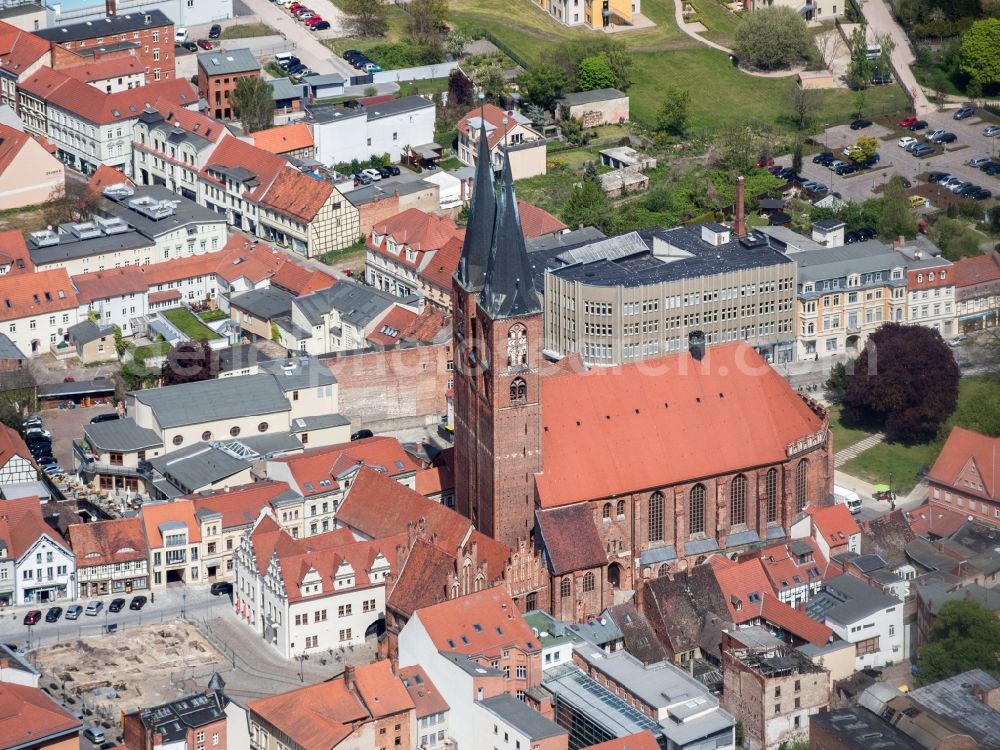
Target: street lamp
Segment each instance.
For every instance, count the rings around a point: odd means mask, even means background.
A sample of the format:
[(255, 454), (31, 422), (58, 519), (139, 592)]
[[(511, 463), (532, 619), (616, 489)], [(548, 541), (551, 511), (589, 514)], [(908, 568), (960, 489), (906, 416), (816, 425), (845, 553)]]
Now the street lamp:
[(186, 619), (186, 590), (182, 594), (182, 619)]
[(298, 659), (300, 666), (300, 683), (304, 683), (303, 663), (305, 656), (304, 652), (300, 652)]

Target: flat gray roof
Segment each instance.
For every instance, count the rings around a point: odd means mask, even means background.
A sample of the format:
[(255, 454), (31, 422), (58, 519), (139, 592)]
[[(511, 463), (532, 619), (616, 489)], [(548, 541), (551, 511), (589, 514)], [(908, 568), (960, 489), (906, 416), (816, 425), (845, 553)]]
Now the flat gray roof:
[(208, 443), (200, 443), (173, 451), (164, 456), (151, 459), (150, 464), (168, 481), (185, 493), (190, 493), (234, 475), (250, 467), (250, 462), (236, 457), (224, 450)]
[[(107, 215), (119, 217), (142, 235), (153, 239), (193, 224), (225, 224), (225, 217), (198, 204), (162, 186), (148, 186), (136, 189), (134, 196), (125, 197), (119, 202), (106, 198), (101, 205), (102, 212)], [(138, 198), (149, 198), (156, 201), (168, 201), (174, 205), (174, 213), (161, 219), (153, 219), (131, 208), (127, 203)]]
[(153, 410), (156, 421), (162, 429), (239, 417), (263, 415), (290, 411), (290, 405), (271, 374), (256, 374), (196, 382), (137, 391), (132, 394), (137, 401), (149, 406)]
[(304, 84), (295, 84), (288, 77), (269, 80), (272, 91), (272, 98), (276, 101), (291, 99), (299, 99), (303, 98), (305, 88)]
[(84, 432), (88, 440), (94, 447), (107, 451), (128, 452), (146, 449), (162, 445), (162, 441), (159, 435), (152, 430), (138, 426), (132, 417), (110, 421), (95, 423), (88, 423), (84, 425)]
[(827, 581), (823, 591), (811, 599), (806, 606), (808, 615), (821, 622), (829, 618), (841, 624), (846, 625), (885, 609), (902, 603), (897, 598), (886, 594), (856, 577), (849, 574), (843, 574)]
[(322, 315), (336, 309), (343, 320), (362, 328), (380, 316), (393, 305), (403, 300), (388, 293), (349, 281), (341, 281), (331, 287), (317, 291), (297, 299), (295, 303), (312, 325), (317, 325), (321, 321)]
[(615, 99), (628, 98), (627, 94), (616, 89), (612, 88), (604, 88), (595, 90), (576, 92), (566, 94), (558, 101), (569, 106), (613, 100)]
[(286, 392), (291, 391), (336, 384), (337, 378), (329, 367), (317, 358), (305, 355), (297, 357), (277, 359), (258, 363), (261, 372), (269, 372), (274, 376), (282, 390)]
[(393, 116), (422, 109), (435, 107), (433, 102), (418, 95), (399, 98), (366, 107), (364, 111), (369, 121)]
[(276, 287), (269, 286), (263, 288), (250, 290), (234, 296), (230, 301), (231, 305), (247, 312), (264, 321), (269, 321), (273, 318), (290, 312), (294, 295), (287, 291)]
[(957, 724), (983, 747), (1000, 747), (1000, 713), (986, 704), (973, 693), (973, 688), (979, 688), (985, 693), (1000, 687), (1000, 682), (982, 669), (973, 669), (914, 690), (909, 693), (910, 699)]
[(256, 71), (260, 70), (260, 64), (249, 48), (240, 48), (231, 50), (219, 49), (198, 53), (198, 65), (209, 75), (223, 75)]
[(37, 248), (29, 239), (28, 246), (31, 259), (36, 265), (42, 265), (97, 255), (102, 253), (143, 248), (150, 248), (154, 246), (153, 240), (134, 230), (118, 234), (104, 235), (90, 239), (78, 239), (74, 235), (64, 232), (58, 232), (59, 243)]
[(36, 30), (32, 33), (46, 40), (58, 43), (85, 40), (101, 37), (109, 38), (119, 34), (165, 26), (174, 23), (161, 10), (152, 9), (119, 15), (107, 16), (101, 20), (80, 22)]
[(531, 741), (567, 734), (566, 730), (526, 704), (526, 703), (505, 692), (480, 702), (482, 706), (528, 737)]

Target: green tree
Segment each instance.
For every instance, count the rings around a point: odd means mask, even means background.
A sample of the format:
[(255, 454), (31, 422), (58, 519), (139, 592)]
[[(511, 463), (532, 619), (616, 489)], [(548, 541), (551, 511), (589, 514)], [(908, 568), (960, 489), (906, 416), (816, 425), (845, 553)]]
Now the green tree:
[(622, 41), (606, 36), (591, 36), (587, 35), (574, 38), (550, 48), (544, 60), (562, 69), (566, 74), (570, 82), (570, 91), (577, 85), (577, 77), (580, 64), (584, 59), (594, 56), (604, 57), (612, 71), (613, 81), (611, 85), (620, 90), (625, 91), (631, 86), (631, 70), (633, 62), (631, 55)]
[(385, 36), (388, 29), (387, 12), (387, 6), (380, 0), (344, 0), (338, 5), (345, 15), (347, 29), (355, 36), (366, 37), (376, 37)]
[(123, 355), (128, 348), (128, 344), (124, 339), (121, 329), (116, 323), (113, 327), (114, 344), (116, 352), (119, 356)]
[(962, 38), (960, 53), (960, 71), (985, 86), (1000, 83), (1000, 19), (989, 18), (975, 21)]
[(561, 68), (550, 63), (541, 63), (520, 74), (517, 79), (518, 86), (528, 101), (546, 110), (552, 111), (556, 101), (564, 92), (569, 82), (567, 75)]
[(448, 5), (448, 0), (412, 0), (405, 7), (407, 11), (406, 31), (411, 41), (423, 46), (439, 55), (444, 52), (444, 40), (447, 29)]
[(801, 172), (803, 160), (803, 147), (802, 142), (797, 140), (794, 145), (792, 155), (792, 169), (797, 173)]
[(970, 599), (957, 599), (945, 603), (941, 608), (928, 636), (928, 644), (920, 650), (918, 658), (918, 676), (922, 684), (929, 684), (955, 675), (974, 668), (980, 668), (997, 675), (997, 657), (1000, 652), (1000, 622), (993, 611)]
[(593, 226), (606, 233), (614, 232), (614, 209), (610, 201), (600, 187), (595, 171), (591, 174), (585, 173), (584, 177), (581, 182), (574, 186), (562, 212), (563, 221), (570, 227), (585, 226)]
[(837, 402), (841, 401), (846, 393), (849, 381), (855, 369), (856, 361), (852, 359), (847, 362), (836, 362), (831, 369), (830, 374), (824, 386), (828, 396), (832, 400)]
[[(912, 444), (923, 443), (935, 438), (941, 426), (955, 410), (958, 398), (959, 370), (951, 351), (936, 329), (920, 326), (886, 323), (872, 334), (857, 361), (856, 368), (848, 383), (844, 397), (844, 412), (848, 419), (881, 426), (890, 441)], [(927, 367), (927, 362), (934, 362), (934, 367)]]
[(663, 101), (656, 115), (655, 126), (656, 131), (662, 134), (677, 136), (683, 136), (687, 130), (689, 118), (690, 93), (686, 90), (672, 85), (665, 88)]
[(468, 35), (460, 31), (453, 30), (448, 33), (444, 43), (444, 48), (446, 53), (456, 60), (463, 57), (465, 48), (472, 39)]
[(721, 158), (721, 166), (728, 170), (732, 175), (744, 175), (748, 173), (754, 168), (758, 154), (758, 139), (749, 127), (736, 126), (724, 129), (718, 137), (718, 142)]
[(869, 86), (874, 70), (874, 61), (868, 59), (866, 27), (862, 25), (855, 28), (849, 40), (850, 60), (847, 71), (848, 78), (853, 85), (862, 89)]
[(560, 119), (560, 130), (563, 136), (572, 144), (580, 144), (584, 139), (584, 134), (582, 121), (577, 118), (570, 118), (568, 115), (568, 108), (562, 107), (562, 119)]
[(593, 56), (583, 59), (580, 63), (577, 76), (577, 88), (582, 91), (588, 91), (611, 87), (614, 81), (613, 72), (606, 58), (602, 56)]
[(964, 257), (975, 256), (981, 254), (980, 242), (985, 238), (964, 222), (956, 218), (941, 217), (933, 225), (930, 232), (931, 239), (941, 248), (943, 256), (949, 260), (956, 261)]
[(886, 184), (883, 194), (879, 230), (880, 236), (887, 240), (902, 236), (909, 238), (915, 235), (917, 227), (917, 223), (900, 177), (894, 174)]
[(873, 156), (878, 152), (879, 140), (872, 136), (860, 136), (851, 154), (852, 161), (862, 162)]
[(809, 33), (804, 19), (791, 7), (771, 6), (745, 15), (736, 30), (735, 39), (735, 51), (740, 60), (754, 68), (769, 70), (785, 68), (805, 58), (810, 42)]
[(274, 102), (270, 85), (260, 77), (248, 76), (239, 78), (230, 96), (230, 102), (237, 117), (247, 132), (254, 132), (273, 127)]

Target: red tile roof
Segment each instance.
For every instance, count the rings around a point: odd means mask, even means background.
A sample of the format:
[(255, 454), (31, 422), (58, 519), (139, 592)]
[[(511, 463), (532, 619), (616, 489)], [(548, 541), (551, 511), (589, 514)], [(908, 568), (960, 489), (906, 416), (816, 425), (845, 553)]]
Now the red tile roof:
[[(415, 208), (410, 208), (374, 225), (373, 231), (379, 235), (392, 237), (397, 244), (405, 245), (417, 252), (422, 252), (439, 249), (450, 239), (460, 232), (454, 222), (450, 218), (437, 216)], [(371, 238), (368, 241), (371, 246)]]
[[(504, 139), (504, 135), (516, 126), (513, 112), (501, 109), (495, 105), (487, 103), (482, 107), (475, 108), (462, 117), (457, 124), (458, 131), (470, 136), (473, 141), (478, 141), (479, 128), (470, 129), (469, 120), (483, 116), (488, 126), (487, 137), (489, 146), (491, 150)], [(505, 118), (509, 121), (507, 126), (502, 125)]]
[(407, 619), (415, 610), (448, 600), (450, 576), (456, 572), (456, 556), (421, 538), (416, 538), (400, 569), (394, 572), (386, 598), (387, 607)]
[(69, 542), (76, 558), (77, 568), (81, 568), (147, 559), (148, 553), (141, 520), (137, 517), (107, 520), (84, 524), (74, 524), (68, 527)]
[(343, 676), (331, 680), (277, 695), (249, 702), (247, 708), (251, 715), (259, 717), (288, 737), (299, 746), (308, 750), (331, 750), (353, 733), (353, 723), (369, 720), (370, 715), (358, 696), (347, 688)]
[(126, 266), (126, 267), (80, 274), (72, 277), (72, 282), (76, 289), (80, 304), (86, 305), (98, 299), (104, 299), (134, 293), (146, 293), (149, 288), (148, 280), (138, 266)]
[(826, 541), (828, 545), (833, 546), (846, 545), (852, 535), (860, 534), (860, 528), (845, 504), (836, 504), (835, 505), (823, 508), (810, 507), (807, 511), (811, 514), (813, 527)]
[(184, 257), (140, 267), (150, 286), (201, 276), (213, 274), (231, 283), (243, 277), (254, 285), (273, 277), (285, 264), (297, 265), (288, 255), (236, 231), (229, 239), (225, 247), (219, 251)]
[(424, 670), (420, 665), (401, 668), (399, 672), (399, 677), (408, 692), (416, 710), (416, 715), (418, 719), (441, 712), (448, 711), (450, 707)]
[(7, 682), (0, 684), (0, 748), (42, 747), (55, 744), (54, 737), (66, 735), (65, 740), (70, 745), (80, 742), (74, 737), (71, 743), (69, 733), (80, 729), (82, 724), (41, 689)]
[(271, 278), (271, 285), (282, 288), (298, 296), (303, 296), (313, 292), (331, 287), (336, 281), (334, 276), (322, 270), (306, 268), (290, 262), (281, 265)]
[(149, 293), (148, 298), (149, 304), (157, 304), (161, 302), (165, 302), (170, 300), (182, 298), (182, 293), (176, 289), (169, 290), (159, 291)]
[(517, 648), (530, 654), (540, 651), (539, 641), (517, 608), (505, 587), (501, 585), (486, 589), (418, 610), (412, 616), (419, 619), (436, 649), (441, 652), (459, 653), (470, 656), (497, 654), (504, 647)]
[(19, 76), (29, 67), (41, 60), (47, 62), (50, 55), (50, 43), (31, 33), (23, 30), (6, 22), (0, 21), (0, 67)]
[(385, 659), (368, 665), (357, 667), (354, 678), (357, 691), (372, 715), (376, 718), (389, 716), (414, 709), (415, 705), (409, 693), (398, 676), (393, 673), (391, 663)]
[(92, 59), (77, 65), (59, 68), (59, 72), (81, 81), (89, 83), (106, 80), (111, 78), (145, 74), (145, 68), (140, 62), (138, 57), (130, 57)]
[(598, 534), (593, 511), (587, 503), (579, 503), (568, 506), (541, 510), (536, 513), (536, 522), (545, 550), (551, 572), (556, 575), (599, 567), (608, 563), (608, 556), (606, 547)]
[(990, 254), (964, 258), (954, 262), (955, 283), (956, 289), (972, 286), (983, 283), (1000, 281), (1000, 258), (995, 254)]
[(26, 273), (0, 276), (0, 320), (6, 321), (79, 308), (78, 299), (66, 270), (61, 268)]
[(527, 239), (537, 238), (547, 234), (561, 232), (568, 227), (557, 218), (546, 211), (523, 200), (519, 199), (517, 201), (523, 236)]
[(16, 560), (21, 558), (39, 539), (42, 535), (46, 535), (52, 542), (68, 551), (68, 547), (57, 533), (44, 522), (39, 497), (30, 496), (11, 500), (5, 500), (0, 503), (0, 538), (9, 544), (8, 556)]
[[(710, 476), (785, 461), (787, 445), (825, 429), (825, 421), (748, 345), (743, 342), (710, 347), (699, 364), (686, 353), (613, 368), (597, 368), (583, 373), (554, 375), (542, 379), (543, 450), (546, 470), (535, 478), (541, 507), (552, 507), (600, 497), (610, 497), (685, 481), (694, 476)], [(580, 462), (580, 456), (591, 454), (595, 440), (617, 447), (600, 461)]]
[(8, 125), (0, 123), (0, 174), (4, 173), (20, 152), (23, 147), (31, 140), (31, 136)]
[(19, 84), (22, 90), (90, 122), (98, 124), (108, 124), (136, 118), (148, 106), (152, 106), (154, 102), (166, 100), (181, 106), (194, 105), (198, 100), (197, 92), (188, 80), (181, 78), (146, 83), (141, 87), (108, 94), (64, 73), (50, 68), (42, 68)]
[(948, 437), (928, 476), (930, 482), (959, 488), (963, 494), (967, 494), (996, 501), (1000, 498), (1000, 438), (994, 438), (960, 427), (954, 427)]
[(140, 512), (148, 548), (155, 549), (163, 547), (164, 543), (159, 526), (167, 522), (176, 521), (184, 524), (188, 530), (188, 541), (192, 543), (201, 541), (200, 526), (194, 515), (195, 508), (192, 500), (177, 500), (171, 502), (144, 504)]
[(401, 339), (402, 332), (412, 327), (420, 316), (417, 312), (401, 306), (395, 305), (384, 315), (382, 319), (376, 322), (373, 331), (366, 340), (374, 345), (391, 346), (397, 344)]
[(581, 750), (659, 750), (659, 746), (655, 738), (650, 731), (647, 730), (642, 732), (611, 740), (601, 743), (585, 747)]
[(446, 491), (454, 489), (454, 448), (450, 447), (440, 452), (435, 465), (429, 468), (418, 471), (415, 480), (415, 489), (421, 494), (428, 497), (432, 495), (436, 495)]
[(254, 201), (259, 201), (282, 171), (287, 167), (287, 160), (236, 138), (226, 138), (217, 147), (213, 153), (208, 164), (200, 170), (200, 178), (215, 185), (221, 185), (218, 179), (209, 174), (212, 167), (242, 168), (256, 174), (257, 184), (243, 194), (244, 197)]
[(803, 612), (797, 610), (782, 602), (772, 595), (766, 593), (761, 604), (759, 615), (765, 621), (817, 646), (826, 644), (832, 636), (832, 630), (827, 626), (811, 618)]
[[(715, 575), (729, 611), (730, 618), (738, 625), (758, 617), (760, 613), (759, 605), (763, 600), (764, 596), (772, 593), (771, 586), (759, 559), (755, 558), (741, 563), (734, 563), (724, 567), (715, 567)], [(712, 556), (716, 559), (722, 556)]]
[(306, 123), (292, 123), (286, 125), (278, 126), (255, 132), (252, 136), (255, 146), (275, 154), (281, 154), (313, 147), (314, 143), (312, 132)]
[[(386, 470), (393, 477), (406, 475), (417, 470), (417, 466), (395, 437), (378, 436), (308, 450), (296, 455), (272, 459), (272, 464), (288, 466), (298, 491), (305, 496), (327, 493), (340, 486), (337, 476), (347, 469), (361, 464)], [(330, 481), (327, 486), (321, 485), (322, 481)]]
[(285, 167), (274, 180), (268, 189), (259, 200), (260, 205), (299, 221), (307, 223), (315, 220), (318, 214), (337, 190), (332, 183), (326, 180), (312, 177), (291, 167)]
[(446, 242), (444, 246), (433, 254), (433, 257), (428, 257), (423, 267), (418, 272), (420, 277), (424, 279), (431, 285), (444, 290), (450, 289), (451, 279), (457, 268), (464, 241), (461, 236), (456, 235)]
[(27, 446), (19, 432), (8, 426), (0, 423), (0, 466), (4, 466), (13, 457), (18, 456), (28, 461), (34, 466), (36, 466), (35, 462)]
[(35, 269), (22, 232), (15, 229), (0, 232), (0, 264), (11, 264), (11, 269), (7, 272), (6, 277), (21, 273), (33, 273)]
[[(785, 542), (770, 546), (759, 550), (761, 564), (770, 581), (772, 589), (779, 594), (783, 591), (800, 586), (819, 582), (838, 573), (829, 568), (829, 563), (820, 551), (816, 542), (810, 538), (802, 538), (794, 541), (809, 546), (811, 553), (804, 562), (799, 563), (795, 555), (791, 553), (789, 543)], [(810, 570), (818, 571), (818, 575), (809, 575)]]
[(102, 163), (97, 168), (88, 181), (88, 186), (93, 190), (100, 192), (105, 188), (111, 185), (123, 183), (134, 187), (134, 182), (121, 172), (109, 166)]
[(252, 525), (264, 507), (281, 494), (289, 490), (289, 485), (284, 482), (265, 480), (233, 487), (228, 490), (222, 490), (207, 494), (197, 494), (184, 497), (193, 502), (196, 514), (207, 512), (220, 514), (222, 518), (222, 529), (229, 529)]
[[(346, 562), (354, 571), (354, 589), (361, 589), (375, 585), (384, 585), (381, 579), (374, 579), (369, 575), (374, 565), (388, 564), (390, 572), (397, 569), (397, 546), (406, 545), (407, 535), (403, 533), (370, 540), (341, 542), (347, 538), (342, 529), (333, 531), (299, 540), (294, 550), (286, 544), (278, 547), (275, 552), (280, 562), (285, 593), (290, 602), (319, 598), (348, 590), (345, 586), (335, 584), (335, 578), (341, 565)], [(318, 592), (306, 593), (303, 587), (305, 576), (318, 573), (321, 587)]]
[(944, 507), (937, 503), (927, 503), (904, 513), (914, 534), (925, 539), (949, 537), (967, 522), (967, 514)]
[(198, 112), (178, 105), (174, 100), (167, 98), (155, 100), (152, 108), (157, 110), (167, 123), (204, 138), (214, 143), (219, 141), (223, 135), (229, 132), (225, 124)]

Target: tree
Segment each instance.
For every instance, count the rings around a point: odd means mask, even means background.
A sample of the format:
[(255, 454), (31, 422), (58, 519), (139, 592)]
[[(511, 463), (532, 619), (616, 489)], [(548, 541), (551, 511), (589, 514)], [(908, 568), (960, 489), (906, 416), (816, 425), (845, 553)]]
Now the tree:
[(444, 43), (444, 48), (446, 53), (456, 60), (464, 56), (464, 52), (465, 48), (471, 40), (469, 36), (459, 31), (452, 30), (448, 34)]
[(980, 668), (997, 675), (997, 655), (1000, 651), (1000, 622), (993, 611), (973, 600), (963, 598), (946, 602), (940, 609), (928, 636), (928, 644), (920, 650), (918, 658), (918, 675), (922, 684), (929, 684), (975, 668)]
[(872, 136), (860, 136), (854, 148), (851, 150), (851, 160), (858, 162), (863, 162), (875, 155), (878, 151), (879, 143), (878, 139)]
[(113, 327), (114, 344), (116, 352), (120, 357), (128, 348), (128, 344), (124, 339), (120, 326), (116, 324)]
[(870, 83), (874, 70), (874, 61), (868, 59), (868, 46), (866, 32), (866, 27), (862, 25), (855, 28), (851, 35), (849, 44), (850, 50), (850, 60), (847, 72), (847, 77), (852, 84), (859, 88), (866, 88)]
[(527, 70), (519, 75), (517, 79), (518, 86), (528, 101), (546, 110), (552, 111), (557, 99), (561, 97), (569, 82), (567, 75), (562, 69), (550, 63), (542, 63)]
[(815, 91), (803, 88), (797, 84), (792, 83), (790, 89), (789, 98), (794, 117), (793, 119), (796, 129), (801, 131), (807, 129), (811, 119), (811, 114), (815, 107)]
[(498, 64), (491, 64), (493, 65), (482, 66), (475, 69), (475, 77), (474, 81), (484, 94), (486, 99), (498, 103), (502, 100), (506, 91), (507, 83), (502, 70)]
[(449, 105), (453, 104), (467, 106), (473, 102), (475, 94), (475, 88), (472, 81), (459, 69), (454, 69), (449, 76), (448, 89), (448, 99)]
[(735, 33), (735, 51), (739, 59), (751, 67), (766, 70), (785, 68), (803, 59), (807, 53), (810, 38), (806, 23), (800, 15), (790, 7), (780, 6), (769, 6), (744, 16)]
[(43, 209), (42, 217), (45, 224), (53, 226), (72, 221), (81, 221), (89, 218), (94, 214), (99, 204), (101, 196), (99, 192), (90, 188), (86, 182), (72, 180), (60, 185), (51, 192)]
[(447, 30), (448, 0), (412, 0), (406, 5), (407, 15), (406, 31), (411, 41), (432, 50), (439, 55), (444, 51), (444, 34)]
[(562, 218), (569, 227), (588, 226), (593, 226), (606, 233), (613, 232), (614, 216), (614, 210), (609, 200), (601, 188), (596, 176), (596, 168), (590, 172), (585, 171), (583, 180), (573, 187), (570, 195), (563, 208)]
[(829, 398), (834, 401), (841, 401), (845, 396), (851, 376), (855, 370), (856, 364), (856, 360), (852, 359), (845, 362), (836, 362), (831, 369), (830, 374), (824, 386)]
[(664, 92), (664, 99), (656, 115), (655, 128), (657, 132), (668, 135), (683, 136), (688, 128), (690, 95), (687, 90), (672, 86), (667, 86)]
[(758, 153), (757, 138), (749, 127), (734, 126), (723, 130), (719, 136), (719, 146), (721, 158), (721, 166), (728, 170), (732, 175), (744, 175), (750, 172), (756, 164)]
[(917, 223), (900, 177), (894, 174), (885, 185), (882, 200), (882, 207), (879, 225), (879, 234), (886, 239), (894, 239), (900, 236), (909, 238), (915, 235), (917, 228)]
[(230, 97), (230, 102), (237, 117), (247, 132), (254, 132), (273, 127), (274, 102), (270, 85), (261, 78), (253, 76), (246, 76), (238, 79)]
[(792, 161), (792, 169), (797, 173), (801, 173), (803, 158), (803, 147), (802, 142), (797, 140), (793, 148)]
[(568, 116), (568, 108), (562, 107), (562, 117), (560, 120), (560, 129), (561, 133), (566, 140), (573, 144), (578, 144), (583, 142), (584, 138), (584, 133), (582, 121), (577, 118), (572, 118)]
[(943, 257), (952, 261), (956, 261), (964, 257), (976, 256), (981, 254), (980, 244), (984, 237), (962, 221), (954, 218), (941, 217), (934, 224), (930, 232), (931, 240), (941, 248)]
[(975, 21), (963, 35), (960, 50), (960, 70), (984, 86), (1000, 83), (1000, 20), (994, 17)]
[(625, 92), (631, 85), (631, 76), (632, 58), (624, 43), (619, 40), (606, 36), (580, 36), (552, 47), (546, 56), (544, 61), (563, 69), (570, 83), (570, 90), (577, 85), (577, 76), (581, 62), (588, 57), (601, 56), (606, 60), (612, 72), (613, 78), (612, 86)]
[(592, 56), (581, 61), (578, 69), (577, 82), (578, 90), (587, 91), (611, 87), (614, 81), (614, 75), (606, 58), (602, 56)]
[(845, 415), (856, 421), (880, 425), (889, 440), (910, 444), (925, 442), (934, 438), (941, 426), (955, 410), (958, 396), (959, 369), (949, 348), (935, 329), (922, 326), (888, 323), (873, 332), (858, 359), (855, 371), (849, 380), (844, 398)]
[(181, 342), (168, 352), (161, 373), (163, 385), (171, 385), (203, 381), (213, 377), (212, 350), (206, 340)]
[(379, 0), (344, 0), (339, 5), (344, 14), (347, 28), (353, 35), (363, 37), (377, 37), (384, 36), (388, 30), (387, 13), (386, 6)]

